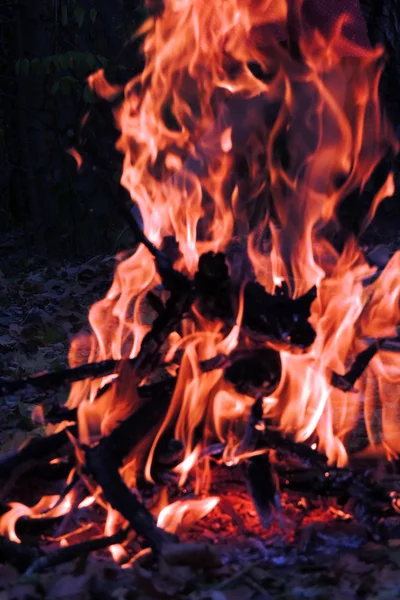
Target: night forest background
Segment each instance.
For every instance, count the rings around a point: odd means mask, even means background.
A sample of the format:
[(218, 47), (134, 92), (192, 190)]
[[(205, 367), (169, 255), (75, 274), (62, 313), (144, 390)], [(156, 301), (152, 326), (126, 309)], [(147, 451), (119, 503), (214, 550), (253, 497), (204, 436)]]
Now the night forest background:
[[(119, 184), (122, 157), (113, 148), (118, 135), (113, 126), (112, 106), (94, 97), (86, 83), (87, 75), (103, 66), (111, 81), (127, 81), (143, 67), (139, 40), (132, 41), (132, 35), (146, 17), (146, 6), (137, 0), (2, 0), (0, 10), (0, 270), (6, 275), (15, 268), (11, 250), (18, 247), (28, 261), (34, 255), (63, 259), (93, 256), (100, 253), (112, 254), (133, 243), (124, 221), (115, 209), (115, 198), (124, 193)], [(361, 0), (371, 42), (384, 44), (387, 61), (381, 87), (382, 102), (400, 135), (400, 3), (396, 0)], [(400, 213), (397, 195), (381, 207), (378, 221), (393, 231), (400, 229)], [(75, 161), (65, 150), (78, 145), (84, 157), (84, 167), (78, 173)], [(89, 108), (90, 114), (86, 126), (81, 129), (81, 120)], [(394, 170), (400, 172), (398, 163)]]

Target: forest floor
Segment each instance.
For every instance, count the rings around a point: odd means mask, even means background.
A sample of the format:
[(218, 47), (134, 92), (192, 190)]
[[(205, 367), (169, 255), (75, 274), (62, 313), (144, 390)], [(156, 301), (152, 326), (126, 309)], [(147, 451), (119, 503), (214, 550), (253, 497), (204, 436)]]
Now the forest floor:
[[(400, 596), (400, 522), (381, 523), (381, 538), (353, 519), (330, 508), (321, 501), (316, 501), (311, 511), (283, 495), (285, 526), (264, 534), (246, 493), (243, 489), (225, 496), (234, 505), (233, 518), (219, 508), (186, 533), (187, 540), (211, 544), (220, 560), (209, 565), (201, 560), (171, 565), (163, 559), (153, 562), (148, 555), (129, 568), (121, 568), (112, 561), (107, 551), (82, 557), (39, 574), (25, 575), (6, 560), (0, 566), (0, 600), (79, 599), (151, 600), (165, 598), (199, 600), (267, 600), (338, 599), (398, 600)], [(112, 256), (98, 256), (83, 263), (52, 262), (27, 255), (18, 248), (18, 241), (11, 237), (2, 242), (0, 255), (0, 377), (13, 379), (45, 370), (55, 370), (66, 366), (70, 341), (77, 332), (88, 327), (87, 314), (91, 304), (104, 296), (112, 280), (115, 261)], [(30, 437), (45, 435), (45, 427), (32, 423), (31, 416), (34, 402), (15, 394), (0, 399), (0, 456), (17, 449)], [(384, 241), (390, 254), (399, 247), (398, 235), (395, 230)], [(61, 402), (66, 399), (67, 393), (64, 389), (58, 397)]]

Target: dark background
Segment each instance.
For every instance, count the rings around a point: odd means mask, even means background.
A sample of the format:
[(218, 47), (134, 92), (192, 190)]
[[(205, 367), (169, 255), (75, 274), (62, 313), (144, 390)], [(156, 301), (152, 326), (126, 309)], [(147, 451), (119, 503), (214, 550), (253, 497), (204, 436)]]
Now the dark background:
[[(133, 0), (2, 0), (0, 10), (0, 236), (0, 269), (5, 274), (14, 267), (9, 259), (12, 248), (18, 247), (21, 252), (68, 259), (92, 256), (99, 253), (112, 254), (129, 243), (129, 235), (113, 204), (113, 197), (121, 192), (118, 185), (121, 158), (114, 150), (116, 135), (113, 126), (111, 107), (93, 97), (86, 83), (86, 75), (101, 67), (105, 67), (111, 79), (124, 81), (143, 68), (137, 42), (125, 43), (147, 15), (143, 2)], [(383, 44), (387, 54), (387, 64), (381, 86), (382, 101), (400, 135), (400, 2), (396, 0), (362, 0), (361, 4), (371, 42)], [(400, 216), (397, 197), (385, 203), (380, 212), (380, 223), (394, 230), (399, 229)], [(85, 159), (84, 168), (77, 173), (75, 161), (66, 153), (66, 148), (79, 144)], [(80, 121), (89, 108), (91, 117), (85, 129), (81, 132)]]

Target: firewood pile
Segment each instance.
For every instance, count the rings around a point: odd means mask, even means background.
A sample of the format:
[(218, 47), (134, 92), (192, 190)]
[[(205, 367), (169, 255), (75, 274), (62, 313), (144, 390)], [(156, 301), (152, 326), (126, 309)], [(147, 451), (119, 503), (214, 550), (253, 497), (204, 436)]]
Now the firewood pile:
[[(120, 254), (112, 287), (89, 311), (91, 333), (72, 340), (68, 369), (36, 374), (20, 379), (0, 378), (0, 395), (17, 394), (44, 400), (34, 414), (46, 424), (48, 435), (30, 440), (17, 451), (0, 458), (1, 495), (0, 554), (30, 576), (92, 552), (109, 551), (116, 562), (131, 565), (150, 554), (164, 566), (194, 563), (222, 566), (216, 543), (233, 532), (266, 540), (274, 535), (304, 549), (313, 535), (321, 544), (321, 524), (350, 527), (346, 543), (352, 544), (351, 525), (358, 523), (369, 540), (383, 539), (398, 520), (400, 487), (396, 481), (399, 413), (396, 392), (399, 382), (399, 252), (385, 258), (362, 249), (362, 236), (383, 200), (394, 193), (392, 164), (399, 145), (379, 108), (378, 90), (382, 53), (347, 39), (340, 19), (327, 37), (303, 24), (300, 3), (282, 3), (271, 11), (268, 3), (230, 2), (226, 14), (203, 2), (171, 2), (159, 6), (145, 27), (145, 71), (125, 87), (108, 82), (103, 70), (91, 75), (90, 84), (98, 95), (116, 104), (115, 115), (121, 134), (118, 145), (125, 157), (121, 183), (133, 203), (115, 201), (133, 233), (133, 251)], [(62, 406), (51, 397), (54, 390), (70, 384), (69, 400)], [(221, 523), (219, 535), (206, 539), (199, 523), (214, 523)], [(37, 480), (45, 481), (37, 499)]]
[[(169, 488), (170, 497), (178, 503), (195, 498), (193, 485), (187, 483), (184, 491), (178, 487), (176, 468), (182, 461), (184, 449), (182, 443), (175, 439), (173, 429), (165, 430), (152, 465), (151, 475), (154, 482), (151, 486), (139, 470), (135, 494), (124, 481), (120, 471), (127, 459), (164, 419), (170, 407), (177, 379), (165, 372), (163, 348), (166, 338), (190, 312), (195, 302), (209, 319), (224, 317), (227, 323), (234, 323), (234, 313), (230, 301), (232, 287), (226, 255), (209, 253), (201, 257), (198, 271), (192, 280), (175, 270), (167, 255), (153, 248), (159, 274), (170, 295), (165, 305), (153, 293), (148, 301), (157, 304), (158, 314), (135, 359), (109, 360), (55, 372), (48, 372), (18, 380), (0, 380), (1, 393), (48, 394), (57, 387), (79, 380), (100, 378), (111, 373), (117, 375), (110, 385), (117, 386), (127, 378), (142, 379), (160, 369), (164, 371), (162, 380), (138, 386), (141, 406), (92, 447), (78, 443), (79, 412), (48, 400), (43, 403), (44, 416), (47, 423), (64, 425), (56, 433), (29, 441), (17, 452), (0, 459), (0, 476), (3, 483), (2, 496), (3, 532), (10, 506), (7, 502), (28, 476), (48, 479), (59, 497), (53, 506), (38, 514), (15, 513), (11, 520), (14, 536), (23, 536), (32, 529), (47, 533), (59, 529), (60, 517), (56, 510), (67, 497), (75, 498), (71, 510), (77, 511), (85, 497), (84, 488), (98, 495), (124, 518), (125, 527), (113, 535), (91, 538), (42, 555), (30, 548), (10, 543), (6, 544), (3, 556), (13, 554), (17, 564), (27, 566), (29, 572), (46, 569), (85, 553), (123, 543), (129, 553), (129, 543), (134, 533), (134, 548), (138, 539), (156, 553), (171, 552), (179, 537), (157, 526), (151, 510), (163, 489)], [(373, 472), (362, 466), (339, 468), (330, 466), (325, 455), (315, 449), (316, 444), (297, 442), (279, 432), (268, 418), (263, 417), (262, 398), (271, 395), (279, 384), (282, 367), (279, 352), (260, 344), (260, 340), (269, 339), (304, 348), (313, 343), (315, 333), (308, 321), (310, 307), (316, 296), (315, 288), (293, 301), (284, 286), (278, 287), (274, 295), (268, 294), (256, 281), (250, 281), (243, 290), (244, 305), (242, 327), (253, 346), (218, 355), (199, 364), (204, 373), (222, 368), (224, 379), (232, 384), (239, 393), (251, 395), (254, 400), (241, 440), (239, 458), (229, 466), (223, 465), (224, 444), (216, 442), (203, 449), (197, 460), (211, 460), (215, 490), (224, 487), (227, 499), (232, 482), (243, 492), (248, 491), (260, 523), (267, 531), (284, 519), (281, 493), (289, 503), (303, 499), (306, 508), (318, 499), (325, 498), (335, 511), (348, 515), (348, 519), (359, 519), (373, 535), (382, 530), (384, 519), (397, 516), (400, 507), (397, 493), (375, 479)], [(380, 348), (398, 351), (398, 341), (395, 337), (376, 340), (356, 357), (349, 371), (343, 374), (332, 373), (331, 385), (350, 391)], [(178, 369), (182, 355), (177, 353), (170, 362)], [(60, 494), (60, 484), (70, 474)], [(62, 531), (68, 533), (68, 521)], [(75, 516), (70, 525), (76, 528)], [(68, 511), (63, 522), (70, 520)], [(222, 470), (232, 472), (224, 477)]]

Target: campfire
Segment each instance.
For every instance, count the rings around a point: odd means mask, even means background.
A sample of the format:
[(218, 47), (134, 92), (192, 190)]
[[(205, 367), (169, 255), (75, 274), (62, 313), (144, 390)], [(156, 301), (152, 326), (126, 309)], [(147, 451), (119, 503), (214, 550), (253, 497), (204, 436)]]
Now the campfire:
[[(350, 16), (344, 15), (324, 34), (309, 25), (299, 2), (260, 0), (226, 0), (220, 4), (198, 0), (167, 0), (140, 30), (146, 62), (143, 72), (124, 86), (112, 84), (100, 70), (89, 78), (95, 93), (115, 104), (115, 121), (120, 133), (118, 148), (124, 156), (121, 184), (130, 195), (131, 208), (123, 207), (135, 240), (135, 250), (118, 256), (114, 280), (105, 298), (93, 305), (89, 313), (91, 333), (76, 336), (70, 347), (69, 369), (0, 383), (1, 393), (46, 391), (68, 383), (72, 386), (66, 407), (47, 400), (40, 411), (49, 431), (0, 461), (0, 475), (4, 482), (0, 534), (19, 544), (26, 523), (44, 525), (44, 542), (54, 550), (32, 564), (30, 570), (38, 570), (81, 552), (108, 547), (116, 561), (132, 563), (144, 547), (173, 557), (190, 551), (189, 545), (179, 544), (187, 532), (218, 509), (238, 524), (232, 481), (247, 494), (266, 537), (272, 531), (288, 534), (287, 505), (325, 496), (332, 515), (367, 521), (372, 532), (382, 516), (398, 514), (397, 494), (364, 470), (377, 459), (395, 462), (400, 451), (398, 386), (400, 382), (399, 325), (400, 252), (378, 266), (362, 246), (362, 236), (381, 202), (395, 192), (390, 163), (398, 145), (379, 104), (378, 89), (383, 62), (382, 49), (364, 47), (349, 38)], [(52, 471), (55, 493), (46, 493), (34, 507), (12, 500), (17, 479), (33, 465)], [(91, 536), (90, 521), (100, 521), (104, 536)]]

